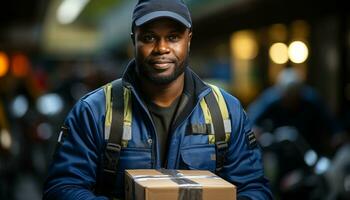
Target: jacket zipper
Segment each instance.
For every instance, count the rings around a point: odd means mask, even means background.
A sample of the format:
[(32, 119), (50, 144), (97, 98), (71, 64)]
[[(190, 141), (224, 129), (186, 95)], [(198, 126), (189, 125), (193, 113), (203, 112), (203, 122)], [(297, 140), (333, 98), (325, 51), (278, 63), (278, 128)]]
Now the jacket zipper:
[[(143, 101), (142, 101), (133, 87), (129, 85), (126, 86), (129, 87), (134, 94), (138, 102), (144, 110), (145, 111), (152, 126), (153, 130), (153, 135), (154, 139), (153, 141), (150, 137), (147, 141), (149, 145), (150, 143), (152, 150), (151, 152), (152, 168), (156, 168), (158, 163), (157, 162), (157, 154), (158, 156), (157, 147), (158, 141), (155, 127), (154, 123), (152, 119), (148, 110), (143, 103)], [(150, 139), (152, 140), (151, 142)]]

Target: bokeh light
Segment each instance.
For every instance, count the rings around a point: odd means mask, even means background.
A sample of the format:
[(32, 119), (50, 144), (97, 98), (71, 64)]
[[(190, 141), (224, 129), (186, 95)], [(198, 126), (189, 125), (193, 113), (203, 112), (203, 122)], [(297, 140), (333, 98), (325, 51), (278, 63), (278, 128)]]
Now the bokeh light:
[(0, 77), (4, 76), (4, 74), (5, 76), (9, 68), (9, 64), (8, 55), (7, 57), (6, 53), (2, 52), (0, 52)]
[(38, 98), (37, 103), (36, 105), (39, 112), (45, 115), (53, 115), (57, 114), (63, 110), (64, 103), (62, 98), (57, 94), (53, 93), (48, 93), (50, 94), (46, 94)]
[(29, 71), (29, 61), (27, 57), (23, 54), (14, 54), (12, 58), (12, 72), (14, 76), (19, 77), (23, 77), (27, 75)]
[(288, 48), (288, 54), (291, 61), (295, 63), (302, 63), (307, 59), (308, 55), (308, 49), (306, 45), (306, 44), (301, 41), (295, 41), (291, 43)]
[(231, 38), (231, 48), (233, 52), (234, 57), (237, 59), (244, 60), (248, 60), (253, 59), (257, 56), (258, 52), (258, 45), (253, 32), (251, 31), (240, 31), (235, 33), (234, 33)]
[(15, 117), (19, 118), (25, 115), (26, 112), (28, 111), (29, 105), (27, 98), (23, 95), (20, 95), (16, 97), (12, 103), (12, 109), (11, 107), (12, 113)]
[(12, 139), (10, 134), (8, 130), (6, 129), (2, 129), (0, 132), (0, 144), (2, 148), (6, 149), (10, 149), (10, 148), (12, 144)]
[(269, 55), (272, 61), (277, 64), (285, 64), (288, 60), (288, 48), (286, 44), (278, 42), (279, 43), (275, 43), (270, 47), (269, 51)]
[(69, 24), (75, 21), (75, 20), (79, 15), (82, 11), (83, 9), (89, 1), (90, 0), (64, 0), (60, 5), (57, 11), (57, 19), (59, 23), (64, 24)]

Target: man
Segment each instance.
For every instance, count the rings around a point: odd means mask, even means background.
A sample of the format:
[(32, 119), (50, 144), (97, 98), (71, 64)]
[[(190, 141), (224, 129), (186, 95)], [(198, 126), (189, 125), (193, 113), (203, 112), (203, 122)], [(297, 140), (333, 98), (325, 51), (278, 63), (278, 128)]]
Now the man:
[(313, 149), (322, 154), (330, 154), (332, 145), (337, 146), (341, 144), (338, 138), (343, 138), (344, 132), (321, 98), (313, 88), (305, 84), (298, 72), (293, 67), (288, 67), (280, 72), (275, 85), (265, 90), (252, 104), (248, 106), (248, 115), (254, 127), (257, 136), (259, 136), (261, 132), (272, 132), (281, 127), (286, 126), (290, 126), (296, 129), (306, 140)]
[[(120, 153), (118, 168), (113, 189), (113, 197), (123, 198), (123, 182), (124, 170), (137, 168), (196, 169), (216, 171), (215, 150), (215, 145), (209, 143), (210, 134), (190, 134), (188, 127), (197, 127), (197, 132), (203, 132), (207, 117), (203, 112), (203, 98), (212, 92), (212, 88), (200, 80), (188, 67), (188, 57), (192, 35), (192, 24), (190, 15), (187, 7), (181, 0), (139, 0), (133, 12), (132, 38), (135, 49), (135, 59), (130, 62), (122, 78), (124, 93), (131, 102), (124, 99), (127, 110), (124, 114), (129, 119), (124, 121), (124, 127), (129, 126), (123, 132), (123, 147)], [(65, 121), (59, 140), (61, 146), (57, 149), (44, 190), (44, 199), (107, 199), (104, 193), (100, 193), (98, 188), (105, 188), (110, 186), (105, 179), (100, 180), (101, 174), (101, 162), (106, 146), (106, 137), (112, 137), (113, 131), (109, 132), (109, 115), (105, 103), (109, 96), (108, 89), (101, 88), (94, 91), (82, 98), (74, 107)], [(248, 126), (248, 120), (238, 100), (227, 93), (218, 89), (219, 93), (227, 104), (228, 111), (227, 115), (230, 128), (227, 151), (225, 155), (225, 161), (219, 175), (237, 186), (239, 199), (272, 199), (271, 194), (264, 176), (261, 160), (261, 153)]]
[[(272, 153), (277, 159), (278, 170), (273, 171), (271, 177), (271, 186), (275, 194), (279, 196), (283, 199), (290, 197), (292, 193), (306, 199), (310, 196), (314, 195), (315, 190), (312, 190), (312, 184), (308, 184), (308, 192), (298, 193), (303, 184), (297, 184), (293, 185), (294, 189), (286, 190), (286, 180), (290, 178), (290, 174), (301, 169), (306, 169), (307, 164), (304, 155), (311, 150), (315, 151), (319, 157), (327, 155), (332, 155), (341, 144), (345, 141), (345, 133), (330, 112), (316, 91), (305, 83), (297, 70), (292, 67), (287, 67), (278, 74), (276, 83), (272, 86), (268, 88), (248, 107), (247, 111), (257, 137), (261, 144), (266, 143), (265, 147), (268, 155)], [(272, 143), (263, 141), (268, 141), (270, 137), (265, 137), (273, 133), (274, 139)], [(272, 163), (274, 162), (266, 162), (267, 166)], [(303, 178), (300, 182), (306, 182)]]

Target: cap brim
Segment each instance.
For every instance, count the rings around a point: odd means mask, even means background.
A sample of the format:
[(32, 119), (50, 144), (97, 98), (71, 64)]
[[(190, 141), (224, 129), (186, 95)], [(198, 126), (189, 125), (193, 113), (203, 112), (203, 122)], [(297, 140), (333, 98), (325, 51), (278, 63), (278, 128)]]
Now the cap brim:
[(191, 23), (183, 17), (176, 13), (168, 11), (156, 11), (147, 14), (135, 20), (135, 24), (136, 26), (140, 26), (155, 19), (160, 18), (166, 17), (171, 18), (181, 23), (188, 28), (191, 28)]

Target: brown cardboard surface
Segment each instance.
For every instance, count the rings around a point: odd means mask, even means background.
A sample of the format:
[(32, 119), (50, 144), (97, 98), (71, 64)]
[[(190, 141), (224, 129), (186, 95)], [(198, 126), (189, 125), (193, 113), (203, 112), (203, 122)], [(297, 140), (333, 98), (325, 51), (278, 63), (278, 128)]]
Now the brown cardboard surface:
[(212, 199), (219, 200), (236, 200), (236, 187), (230, 183), (222, 179), (209, 171), (195, 170), (176, 170), (177, 174), (170, 174), (159, 172), (161, 171), (146, 169), (148, 170), (126, 170), (126, 177), (125, 181), (126, 197), (127, 200), (164, 200), (162, 199), (171, 200), (208, 200)]

